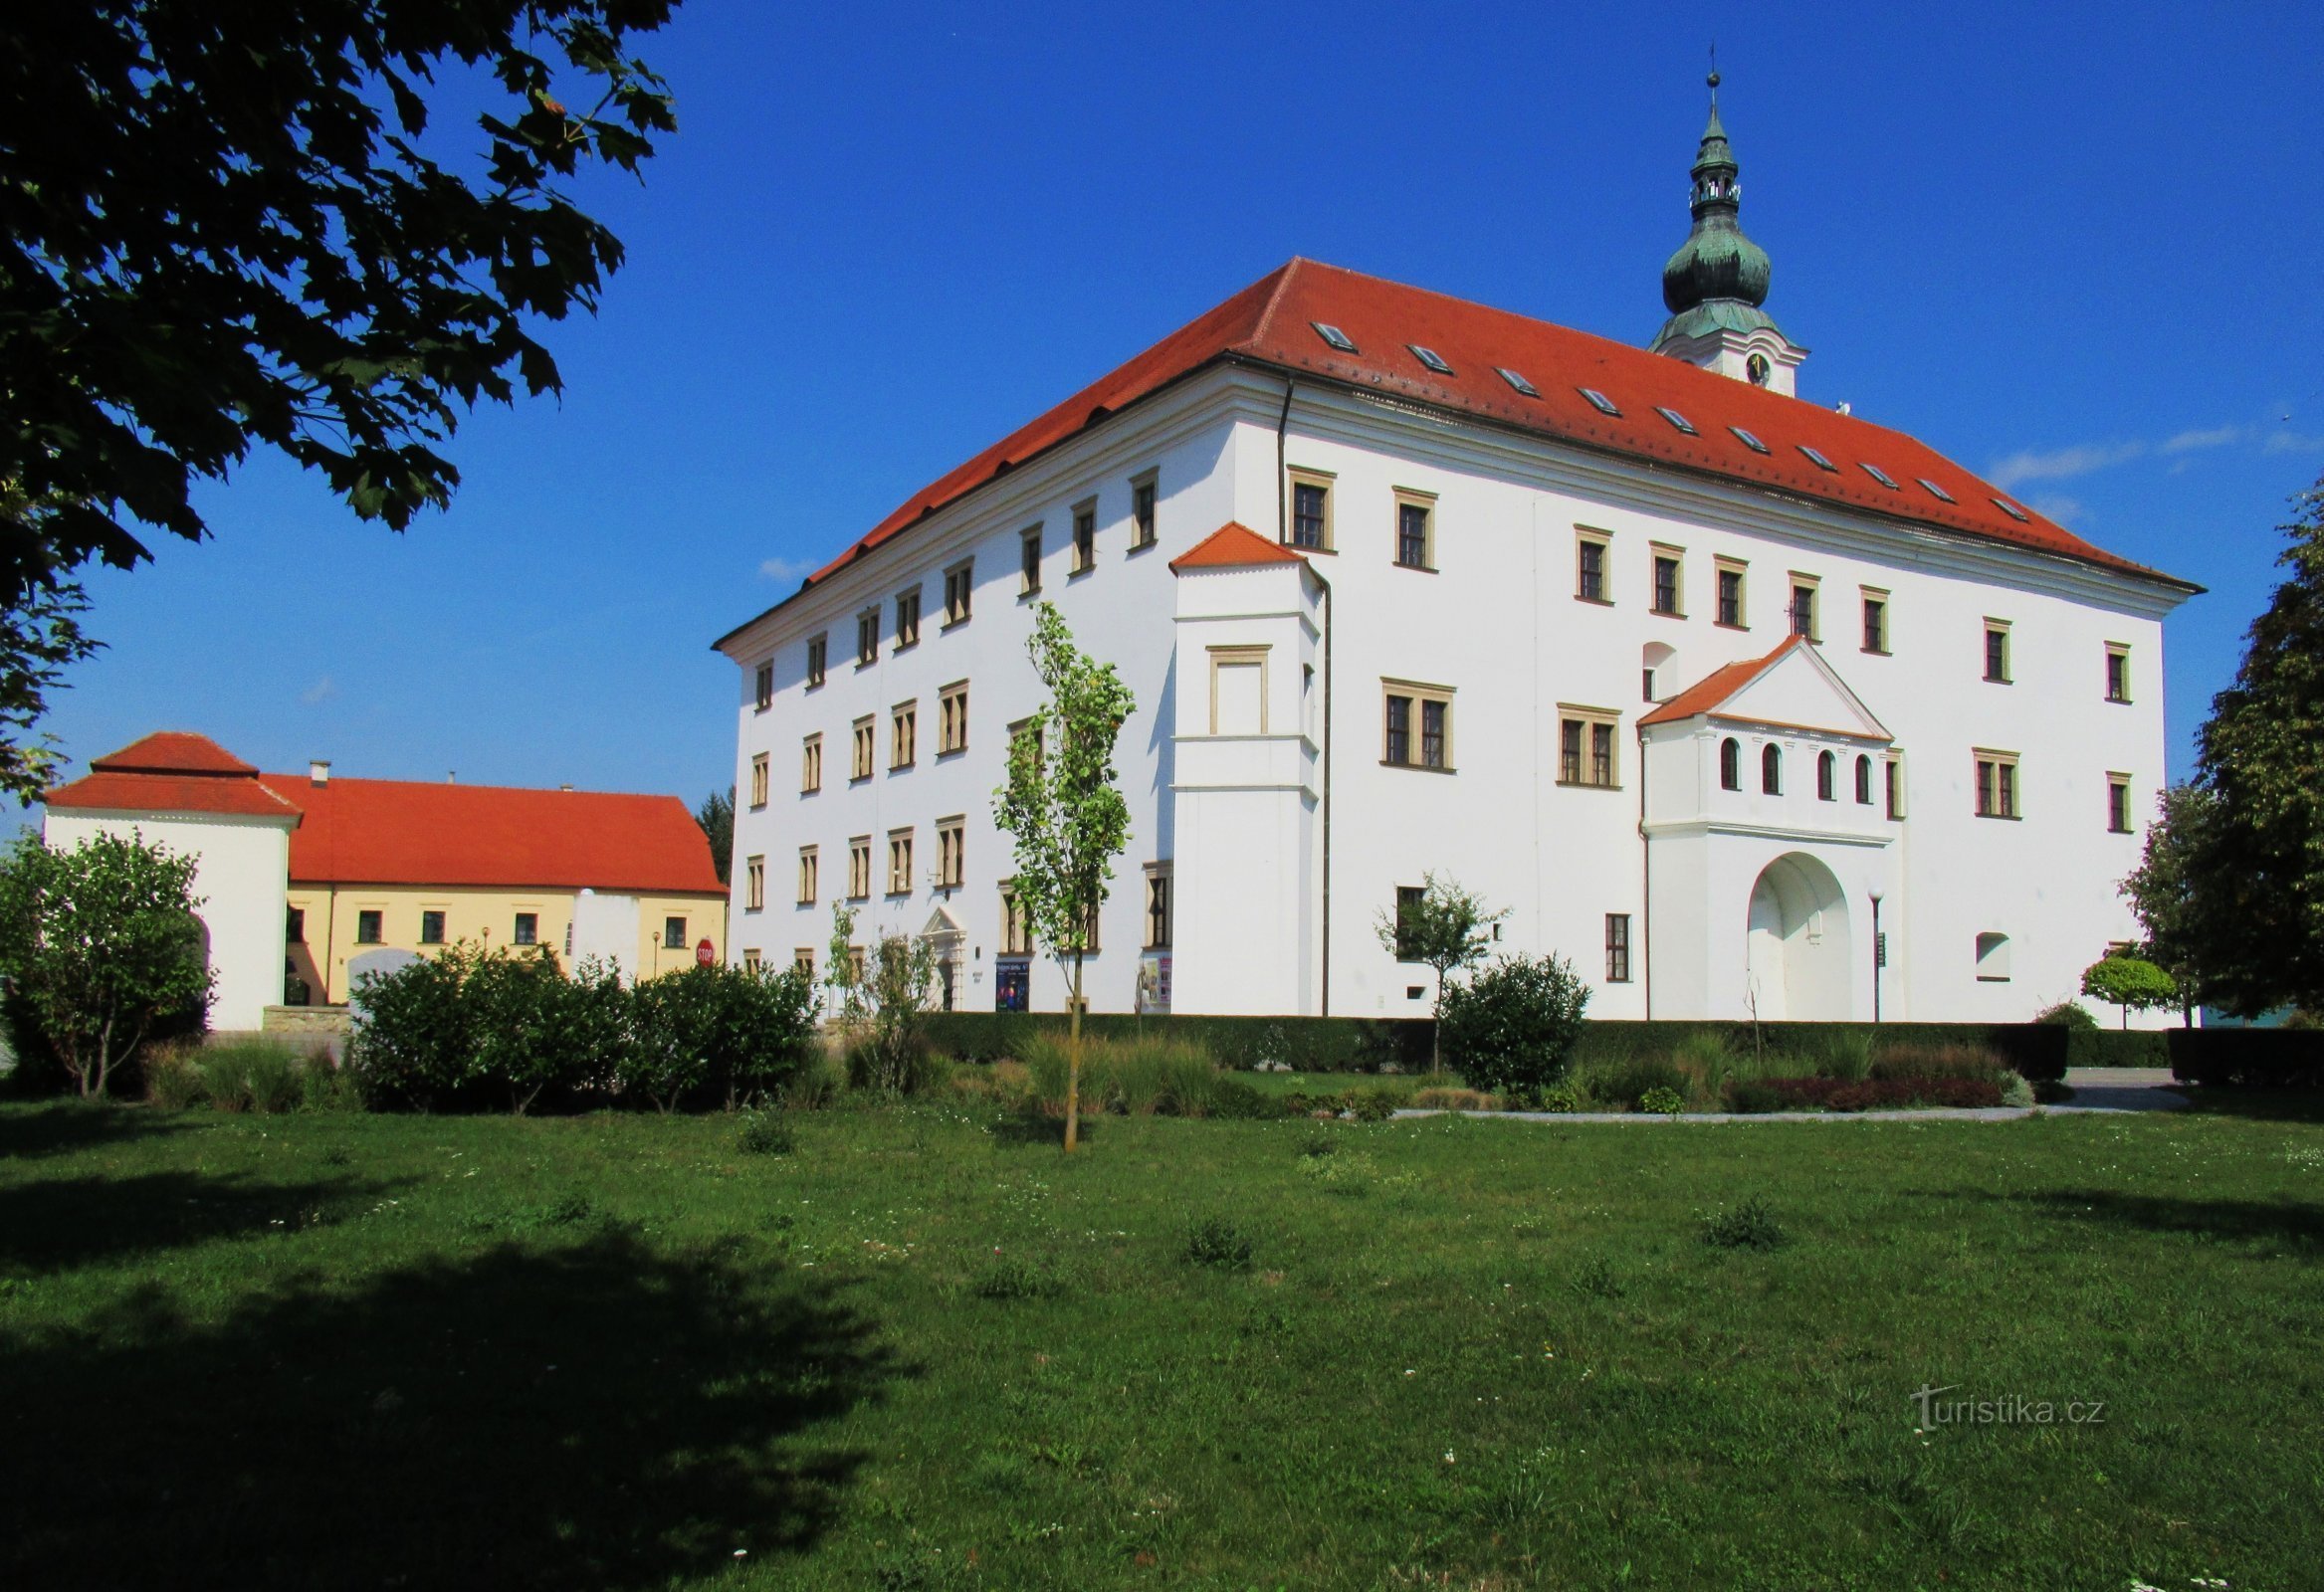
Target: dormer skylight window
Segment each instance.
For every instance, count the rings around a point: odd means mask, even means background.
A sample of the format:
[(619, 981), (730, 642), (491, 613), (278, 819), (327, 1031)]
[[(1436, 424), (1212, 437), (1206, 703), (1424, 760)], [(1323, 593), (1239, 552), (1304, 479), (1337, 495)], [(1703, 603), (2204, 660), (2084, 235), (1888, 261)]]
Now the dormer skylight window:
[(1408, 344), (1409, 351), (1428, 369), (1439, 374), (1449, 376), (1454, 374), (1453, 368), (1441, 355), (1429, 348), (1415, 344)]
[(1356, 343), (1337, 325), (1318, 321), (1310, 323), (1322, 339), (1330, 346), (1339, 351), (1353, 354), (1359, 351)]
[(2007, 500), (1996, 497), (1991, 500), (2006, 513), (2019, 522), (2029, 522), (2028, 516), (2021, 508)]
[(1868, 475), (1882, 486), (1893, 490), (1897, 488), (1897, 482), (1880, 468), (1869, 463), (1861, 463), (1860, 467)]
[(1819, 469), (1829, 473), (1837, 473), (1837, 468), (1828, 458), (1815, 448), (1805, 445), (1798, 445), (1798, 451)]
[(1505, 367), (1496, 367), (1498, 373), (1517, 393), (1529, 397), (1540, 397), (1539, 392), (1532, 382), (1520, 373)]
[(1919, 484), (1937, 498), (1948, 503), (1952, 503), (1956, 501), (1952, 495), (1942, 487), (1927, 478), (1918, 478)]
[(1729, 430), (1746, 446), (1759, 454), (1766, 455), (1770, 453), (1769, 447), (1751, 432), (1739, 426), (1730, 426)]
[(1619, 417), (1621, 412), (1613, 402), (1599, 391), (1585, 387), (1577, 389), (1590, 404), (1602, 414), (1613, 417)]
[(1695, 426), (1681, 414), (1668, 407), (1656, 406), (1656, 412), (1681, 433), (1690, 436), (1699, 435)]

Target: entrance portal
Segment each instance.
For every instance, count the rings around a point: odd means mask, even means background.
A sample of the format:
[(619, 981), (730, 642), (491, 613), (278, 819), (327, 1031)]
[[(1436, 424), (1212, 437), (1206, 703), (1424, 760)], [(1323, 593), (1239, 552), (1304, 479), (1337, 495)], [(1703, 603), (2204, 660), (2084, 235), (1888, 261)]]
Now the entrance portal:
[(1826, 865), (1804, 853), (1790, 853), (1766, 867), (1753, 888), (1748, 907), (1746, 1005), (1760, 1020), (1838, 1021), (1851, 1017), (1848, 909), (1839, 882)]

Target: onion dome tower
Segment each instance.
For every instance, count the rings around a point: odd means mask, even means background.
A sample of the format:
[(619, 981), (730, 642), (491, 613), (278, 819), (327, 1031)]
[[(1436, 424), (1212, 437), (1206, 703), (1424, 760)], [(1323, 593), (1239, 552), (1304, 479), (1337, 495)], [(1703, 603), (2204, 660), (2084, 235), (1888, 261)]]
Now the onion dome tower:
[(1714, 69), (1707, 80), (1711, 98), (1709, 115), (1691, 171), (1691, 233), (1662, 269), (1662, 295), (1670, 315), (1649, 345), (1652, 350), (1790, 395), (1795, 391), (1795, 371), (1809, 350), (1792, 343), (1763, 308), (1773, 273), (1768, 254), (1745, 234), (1740, 224), (1740, 170), (1721, 120), (1717, 99), (1720, 76)]

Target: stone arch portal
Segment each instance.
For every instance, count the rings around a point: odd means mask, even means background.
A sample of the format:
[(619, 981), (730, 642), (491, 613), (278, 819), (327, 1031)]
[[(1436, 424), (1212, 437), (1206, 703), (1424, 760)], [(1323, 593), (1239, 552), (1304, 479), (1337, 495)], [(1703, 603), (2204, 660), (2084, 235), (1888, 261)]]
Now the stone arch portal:
[(1849, 914), (1845, 895), (1830, 868), (1809, 854), (1794, 852), (1781, 857), (1761, 872), (1749, 897), (1747, 925), (1747, 1004), (1762, 1021), (1842, 1021), (1852, 1013)]

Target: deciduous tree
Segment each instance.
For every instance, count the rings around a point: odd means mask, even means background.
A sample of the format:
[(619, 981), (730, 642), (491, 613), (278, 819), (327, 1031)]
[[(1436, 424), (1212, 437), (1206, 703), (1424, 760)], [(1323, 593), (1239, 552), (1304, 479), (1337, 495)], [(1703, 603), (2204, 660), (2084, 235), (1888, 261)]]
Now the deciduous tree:
[(1447, 974), (1482, 960), (1490, 951), (1492, 925), (1508, 916), (1508, 909), (1487, 914), (1482, 898), (1448, 878), (1427, 873), (1419, 896), (1399, 899), (1395, 911), (1375, 914), (1375, 931), (1382, 945), (1401, 962), (1429, 965), (1436, 975), (1432, 1012), (1431, 1073), (1442, 1073), (1440, 1040)]
[(1121, 728), (1135, 709), (1134, 697), (1111, 664), (1101, 664), (1081, 653), (1053, 603), (1038, 604), (1028, 655), (1049, 697), (1008, 747), (1008, 783), (995, 793), (995, 822), (1014, 839), (1015, 893), (1036, 939), (1069, 969), (1069, 1058), (1064, 1144), (1069, 1153), (1077, 1147), (1084, 958), (1113, 875), (1113, 862), (1129, 841), (1129, 807), (1117, 787), (1116, 746)]
[(201, 1012), (210, 1000), (212, 977), (206, 965), (192, 885), (197, 859), (131, 838), (103, 833), (61, 850), (29, 834), (20, 839), (0, 868), (0, 979), (6, 980), (9, 1000), (55, 1055), (84, 1097), (102, 1097), (113, 1071), (131, 1058), (158, 1023)]
[(2124, 1028), (2131, 1011), (2164, 1008), (2180, 1001), (2180, 987), (2167, 971), (2153, 962), (2135, 956), (2110, 954), (2085, 970), (2081, 985), (2082, 994), (2121, 1007)]

